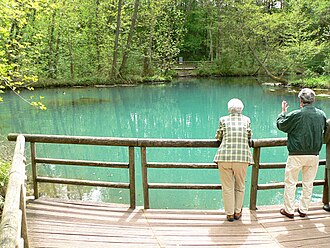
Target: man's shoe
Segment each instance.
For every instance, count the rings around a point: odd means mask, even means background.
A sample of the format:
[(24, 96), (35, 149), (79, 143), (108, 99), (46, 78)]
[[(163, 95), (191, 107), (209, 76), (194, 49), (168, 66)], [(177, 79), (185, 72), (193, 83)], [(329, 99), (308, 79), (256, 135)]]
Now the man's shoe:
[(233, 222), (234, 220), (234, 215), (227, 215), (227, 219), (229, 222)]
[(323, 207), (323, 208), (325, 211), (330, 212), (330, 205), (329, 204), (325, 204)]
[(299, 209), (298, 207), (298, 210), (297, 210), (299, 214), (299, 216), (303, 218), (306, 217), (307, 214), (306, 213), (302, 213)]
[(280, 212), (281, 214), (291, 219), (295, 218), (294, 217), (294, 214), (290, 214), (288, 213), (283, 209), (281, 209)]
[(234, 219), (237, 220), (239, 220), (241, 218), (242, 214), (242, 212), (238, 212), (240, 213), (235, 213), (234, 215)]

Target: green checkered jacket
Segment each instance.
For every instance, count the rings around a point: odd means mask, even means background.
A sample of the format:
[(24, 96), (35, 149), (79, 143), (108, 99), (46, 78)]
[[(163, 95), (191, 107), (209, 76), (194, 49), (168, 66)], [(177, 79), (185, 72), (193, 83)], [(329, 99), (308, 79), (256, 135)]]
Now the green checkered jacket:
[(216, 139), (220, 141), (221, 143), (216, 154), (214, 158), (214, 162), (245, 162), (251, 164), (253, 163), (253, 159), (250, 150), (249, 144), (249, 140), (252, 136), (252, 132), (250, 126), (250, 119), (244, 115), (235, 113), (230, 115), (221, 117), (219, 127), (216, 133)]

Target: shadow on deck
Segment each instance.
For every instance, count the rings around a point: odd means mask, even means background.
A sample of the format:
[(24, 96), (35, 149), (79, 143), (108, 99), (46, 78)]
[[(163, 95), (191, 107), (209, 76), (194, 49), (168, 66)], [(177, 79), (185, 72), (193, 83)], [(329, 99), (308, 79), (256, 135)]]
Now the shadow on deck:
[(27, 206), (27, 211), (30, 247), (34, 248), (41, 247), (78, 248), (121, 247), (145, 247), (268, 247), (329, 247), (330, 237), (330, 214), (322, 210), (322, 203), (313, 204), (306, 218), (301, 218), (297, 215), (291, 220), (280, 215), (278, 206), (259, 207), (258, 211), (252, 211), (244, 208), (242, 219), (232, 223), (226, 222), (224, 211), (208, 210), (182, 210), (138, 209), (132, 210), (127, 206), (102, 203), (95, 203), (76, 201), (67, 201), (55, 199), (41, 199), (30, 202)]

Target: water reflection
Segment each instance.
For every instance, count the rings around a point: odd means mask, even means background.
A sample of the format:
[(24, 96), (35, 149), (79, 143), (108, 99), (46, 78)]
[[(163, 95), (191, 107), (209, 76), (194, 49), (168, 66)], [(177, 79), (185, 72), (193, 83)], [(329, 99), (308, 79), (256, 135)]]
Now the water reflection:
[[(1, 111), (0, 116), (1, 120), (0, 133), (6, 136), (8, 132), (93, 136), (100, 136), (138, 138), (173, 138), (212, 139), (218, 124), (219, 117), (227, 114), (227, 102), (234, 97), (240, 98), (245, 106), (243, 113), (251, 118), (253, 138), (285, 137), (285, 134), (277, 130), (275, 123), (276, 118), (281, 109), (281, 100), (288, 100), (291, 110), (299, 107), (296, 91), (257, 84), (253, 78), (227, 78), (225, 79), (187, 79), (163, 85), (141, 85), (133, 87), (93, 88), (72, 88), (39, 90), (33, 94), (44, 96), (48, 111), (39, 111), (31, 108), (12, 94), (6, 92), (5, 97), (6, 102), (0, 105)], [(217, 209), (222, 207), (221, 194), (215, 191), (150, 190), (150, 203), (152, 208), (202, 208)], [(125, 162), (128, 158), (128, 149), (121, 147), (103, 147), (95, 146), (38, 144), (37, 151), (40, 157)], [(70, 167), (59, 165), (43, 165), (38, 169), (41, 175), (89, 180), (101, 180), (115, 182), (128, 182), (128, 175), (126, 171), (117, 169), (92, 168), (88, 169), (76, 166)], [(128, 190), (67, 186), (58, 186), (43, 184), (47, 194), (76, 199), (87, 199), (125, 203), (129, 201)], [(149, 170), (150, 182), (203, 183), (219, 183), (218, 170)], [(182, 149), (152, 148), (147, 151), (148, 161), (187, 162), (211, 162), (217, 149)], [(261, 160), (265, 162), (285, 162), (287, 155), (286, 147), (262, 149)], [(258, 205), (267, 204), (282, 203), (282, 190), (272, 190), (258, 193)], [(260, 172), (260, 183), (283, 181), (284, 174), (282, 169)], [(330, 105), (328, 98), (318, 98), (316, 105), (327, 113)], [(141, 205), (143, 201), (141, 181), (137, 181), (137, 203)], [(251, 168), (249, 168), (247, 180), (245, 206), (248, 206)], [(136, 178), (141, 178), (140, 164), (136, 163)], [(321, 194), (321, 187), (316, 187), (314, 200)], [(137, 149), (135, 155), (137, 163), (141, 158)], [(318, 178), (323, 179), (323, 170), (319, 170)], [(29, 92), (23, 92), (22, 96), (28, 96)], [(323, 150), (321, 157), (325, 158)]]

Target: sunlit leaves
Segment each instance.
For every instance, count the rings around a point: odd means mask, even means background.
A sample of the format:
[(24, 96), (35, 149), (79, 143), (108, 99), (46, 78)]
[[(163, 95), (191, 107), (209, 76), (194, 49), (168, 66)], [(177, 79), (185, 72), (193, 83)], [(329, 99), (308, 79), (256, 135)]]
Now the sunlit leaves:
[(47, 108), (42, 101), (43, 98), (44, 100), (44, 97), (43, 96), (39, 96), (39, 99), (35, 99), (36, 97), (32, 95), (31, 97), (30, 95), (30, 100), (28, 101), (30, 105), (41, 110), (47, 110)]
[(42, 52), (40, 51), (42, 42), (43, 35), (35, 32), (33, 27), (35, 18), (46, 5), (48, 1), (44, 0), (31, 1), (25, 0), (15, 1), (17, 0), (10, 0), (5, 3), (1, 3), (0, 13), (1, 17), (0, 22), (0, 48), (0, 86), (5, 89), (10, 89), (19, 96), (22, 88), (33, 89), (30, 85), (38, 80), (36, 64), (41, 63), (36, 60)]
[(39, 108), (41, 110), (47, 110), (47, 107), (40, 101), (34, 101), (30, 103), (33, 107)]

